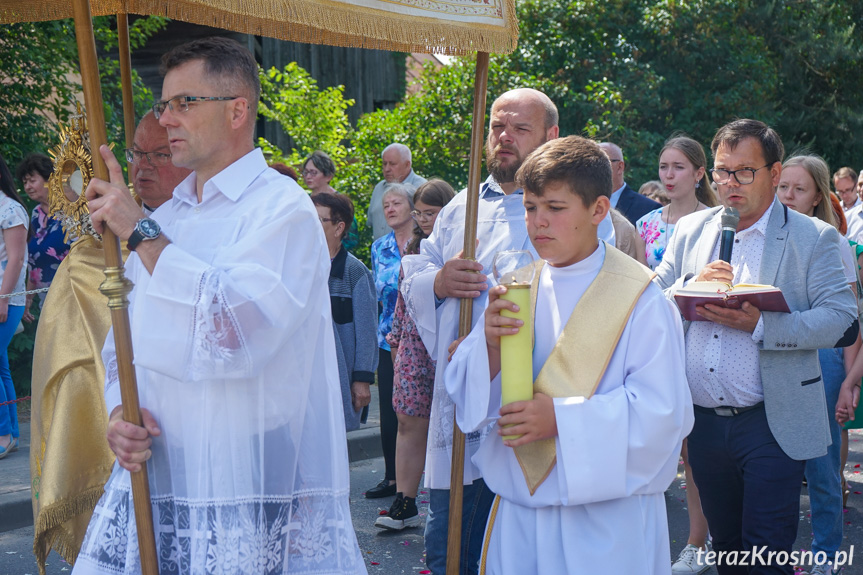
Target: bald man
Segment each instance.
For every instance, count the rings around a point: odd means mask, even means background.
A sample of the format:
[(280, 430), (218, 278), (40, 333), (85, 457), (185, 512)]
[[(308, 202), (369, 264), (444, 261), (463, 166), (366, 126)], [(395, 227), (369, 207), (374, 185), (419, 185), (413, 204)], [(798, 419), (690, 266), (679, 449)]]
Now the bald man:
[[(504, 93), (492, 104), (486, 148), (486, 163), (490, 176), (480, 187), (476, 236), (479, 240), (475, 261), (460, 258), (464, 243), (466, 193), (460, 193), (440, 213), (431, 236), (423, 241), (421, 254), (403, 257), (404, 278), (402, 293), (426, 347), (437, 362), (425, 471), (425, 485), (429, 490), (429, 510), (425, 525), (426, 565), (436, 575), (446, 572), (452, 435), (453, 403), (447, 393), (443, 378), (448, 359), (448, 347), (458, 336), (460, 298), (473, 298), (473, 323), (478, 320), (486, 306), (493, 258), (498, 251), (510, 249), (528, 250), (538, 257), (528, 238), (522, 192), (515, 180), (515, 174), (530, 153), (547, 141), (557, 138), (559, 133), (557, 108), (544, 92), (523, 88)], [(463, 481), (462, 544), (459, 573), (476, 575), (484, 530), (494, 496), (485, 484), (478, 467), (470, 460), (487, 429), (467, 436)]]
[(367, 214), (367, 225), (371, 226), (374, 240), (393, 231), (386, 222), (384, 215), (382, 202), (385, 188), (390, 183), (404, 183), (417, 188), (422, 184), (426, 182), (426, 178), (418, 175), (412, 170), (412, 154), (408, 147), (399, 143), (392, 143), (386, 147), (382, 153), (382, 169), (384, 177), (375, 187), (371, 196)]
[(126, 150), (126, 158), (128, 162), (129, 179), (134, 182), (134, 191), (142, 198), (145, 210), (150, 213), (171, 198), (175, 187), (192, 172), (188, 168), (174, 166), (172, 162), (169, 141), (166, 129), (159, 124), (151, 110), (142, 119), (135, 132), (133, 147)]
[(626, 165), (621, 147), (609, 142), (604, 142), (599, 144), (612, 163), (612, 182), (614, 190), (611, 196), (611, 205), (621, 213), (635, 226), (638, 220), (646, 214), (662, 206), (659, 203), (639, 194), (624, 181), (624, 174)]

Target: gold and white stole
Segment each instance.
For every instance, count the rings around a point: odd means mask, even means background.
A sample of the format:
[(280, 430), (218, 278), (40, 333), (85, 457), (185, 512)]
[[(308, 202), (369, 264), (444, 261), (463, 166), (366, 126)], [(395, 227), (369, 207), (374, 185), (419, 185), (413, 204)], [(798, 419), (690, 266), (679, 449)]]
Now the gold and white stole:
[[(593, 395), (604, 374), (635, 305), (655, 274), (650, 270), (615, 248), (607, 245), (604, 262), (597, 276), (580, 299), (534, 383), (534, 391), (543, 393), (553, 398), (584, 396), (587, 400)], [(513, 448), (523, 472), (531, 495), (548, 476), (556, 463), (556, 447), (554, 437)], [(531, 288), (532, 306), (535, 314), (539, 280), (543, 263), (540, 259)]]

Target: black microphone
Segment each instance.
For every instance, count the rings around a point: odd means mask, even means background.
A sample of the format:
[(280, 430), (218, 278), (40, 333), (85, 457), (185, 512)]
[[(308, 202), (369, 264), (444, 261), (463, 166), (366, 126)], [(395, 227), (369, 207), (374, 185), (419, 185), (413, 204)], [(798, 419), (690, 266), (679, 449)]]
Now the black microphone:
[(740, 218), (738, 210), (732, 207), (726, 207), (721, 217), (721, 234), (719, 258), (727, 263), (731, 262), (732, 251), (735, 235)]

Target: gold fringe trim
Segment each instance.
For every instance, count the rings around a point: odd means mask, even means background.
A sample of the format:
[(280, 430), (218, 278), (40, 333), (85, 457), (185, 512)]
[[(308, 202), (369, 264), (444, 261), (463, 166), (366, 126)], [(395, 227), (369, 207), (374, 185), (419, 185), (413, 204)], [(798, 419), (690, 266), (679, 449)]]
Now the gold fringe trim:
[(503, 0), (505, 26), (500, 27), (475, 23), (459, 23), (439, 19), (397, 14), (336, 3), (312, 2), (308, 0), (283, 0), (264, 2), (249, 0), (192, 0), (169, 2), (162, 0), (127, 0), (127, 12), (139, 14), (153, 14), (213, 27), (296, 42), (409, 52), (442, 52), (448, 54), (469, 54), (474, 52), (509, 53), (515, 49), (518, 32), (513, 0)]
[(62, 524), (79, 515), (86, 513), (92, 513), (104, 491), (104, 487), (94, 487), (77, 495), (73, 498), (55, 503), (40, 509), (35, 523), (33, 551), (40, 571), (40, 575), (45, 575), (45, 562), (49, 553), (53, 549), (71, 565), (73, 565), (80, 550), (78, 542), (59, 529)]
[(501, 499), (500, 495), (496, 495), (490, 513), (484, 537), (479, 570), (479, 575), (485, 575), (486, 571), (488, 551), (490, 544), (490, 539)]
[[(73, 18), (72, 2), (68, 0), (41, 0), (37, 2), (27, 2), (20, 0), (0, 0), (0, 24), (56, 20), (69, 18)], [(125, 0), (90, 0), (92, 16), (102, 16), (115, 15), (124, 11)]]
[[(441, 53), (453, 55), (466, 55), (477, 52), (511, 53), (517, 45), (518, 29), (514, 0), (502, 0), (503, 25), (499, 26), (472, 22), (464, 22), (394, 13), (336, 2), (301, 0), (91, 0), (91, 10), (94, 16), (121, 13), (161, 16), (207, 26), (295, 42), (404, 52)], [(0, 23), (53, 19), (71, 17), (71, 8), (66, 1), (50, 0), (40, 3), (23, 3), (18, 0), (0, 0)]]

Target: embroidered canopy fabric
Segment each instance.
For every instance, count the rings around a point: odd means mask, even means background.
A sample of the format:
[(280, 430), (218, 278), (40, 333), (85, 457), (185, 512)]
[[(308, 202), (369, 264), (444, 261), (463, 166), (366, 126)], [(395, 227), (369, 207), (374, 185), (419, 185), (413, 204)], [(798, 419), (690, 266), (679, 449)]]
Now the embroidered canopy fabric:
[[(513, 0), (130, 0), (90, 0), (93, 16), (122, 13), (157, 15), (208, 26), (297, 42), (413, 52), (463, 54), (477, 52), (508, 53), (515, 49), (518, 31)], [(67, 0), (38, 0), (30, 3), (19, 0), (0, 0), (0, 23), (35, 21), (72, 17), (71, 3)]]

